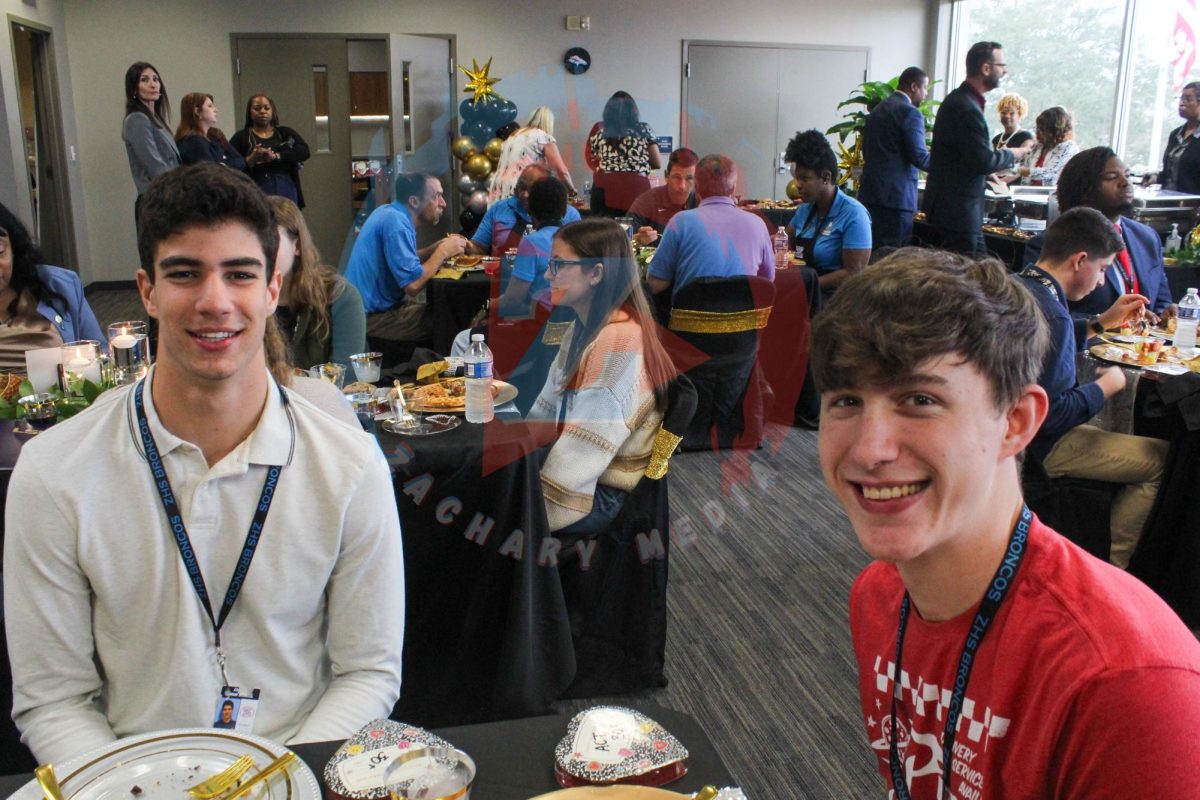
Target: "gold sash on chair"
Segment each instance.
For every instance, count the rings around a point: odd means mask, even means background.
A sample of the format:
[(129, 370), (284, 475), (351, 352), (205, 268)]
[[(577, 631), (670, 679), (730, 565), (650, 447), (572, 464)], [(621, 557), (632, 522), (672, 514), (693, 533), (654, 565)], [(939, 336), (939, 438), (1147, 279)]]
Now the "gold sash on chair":
[(672, 309), (668, 326), (670, 330), (688, 333), (703, 333), (707, 334), (736, 333), (765, 329), (773, 306), (728, 312), (715, 312), (676, 308)]

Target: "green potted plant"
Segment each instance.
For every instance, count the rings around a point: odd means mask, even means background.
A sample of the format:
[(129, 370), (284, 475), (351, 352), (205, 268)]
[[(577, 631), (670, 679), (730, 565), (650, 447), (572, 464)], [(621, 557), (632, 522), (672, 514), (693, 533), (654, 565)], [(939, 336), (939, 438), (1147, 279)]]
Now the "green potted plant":
[[(849, 98), (839, 103), (838, 108), (858, 106), (842, 116), (847, 118), (826, 130), (826, 135), (837, 134), (839, 138), (838, 150), (840, 175), (839, 183), (849, 194), (854, 194), (864, 161), (862, 154), (862, 135), (868, 116), (874, 108), (898, 89), (899, 75), (886, 82), (870, 81), (860, 84)], [(941, 101), (928, 98), (918, 107), (924, 117), (927, 144), (932, 143), (932, 131), (937, 107)], [(848, 148), (845, 142), (853, 135), (853, 140)], [(938, 81), (930, 82), (931, 89)]]

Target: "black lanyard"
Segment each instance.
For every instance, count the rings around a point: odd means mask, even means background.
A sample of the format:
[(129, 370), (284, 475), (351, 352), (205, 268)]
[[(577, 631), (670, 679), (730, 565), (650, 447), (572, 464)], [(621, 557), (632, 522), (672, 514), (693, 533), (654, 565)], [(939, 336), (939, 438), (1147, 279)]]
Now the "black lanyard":
[(273, 500), (283, 465), (272, 465), (268, 467), (260, 498), (218, 616), (214, 616), (212, 604), (178, 505), (146, 416), (143, 395), (145, 378), (135, 386), (134, 397), (137, 423), (149, 467), (161, 500), (171, 532), (195, 591), (211, 623), (221, 672), (226, 685), (230, 685), (225, 670), (225, 656), (221, 646), (220, 632), (241, 591), (261, 536), (265, 522)]
[[(832, 212), (837, 200), (838, 188), (835, 183), (834, 190), (834, 197), (826, 214), (817, 218), (817, 225), (814, 231), (812, 238), (814, 242), (821, 235), (821, 231)], [(806, 232), (809, 224), (818, 213), (817, 207), (818, 203), (814, 201), (799, 232), (797, 232), (797, 238), (800, 238), (802, 233)]]
[[(947, 791), (950, 783), (953, 749), (966, 691), (977, 652), (1016, 577), (1018, 569), (1024, 557), (1032, 514), (1024, 504), (1020, 517), (1010, 536), (1004, 557), (991, 582), (972, 623), (961, 653), (943, 735), (943, 771), (942, 794)], [(889, 764), (896, 800), (911, 800), (898, 752), (896, 704), (903, 692), (901, 665), (904, 638), (910, 607), (910, 597), (906, 591), (900, 607), (891, 709), (891, 723)]]

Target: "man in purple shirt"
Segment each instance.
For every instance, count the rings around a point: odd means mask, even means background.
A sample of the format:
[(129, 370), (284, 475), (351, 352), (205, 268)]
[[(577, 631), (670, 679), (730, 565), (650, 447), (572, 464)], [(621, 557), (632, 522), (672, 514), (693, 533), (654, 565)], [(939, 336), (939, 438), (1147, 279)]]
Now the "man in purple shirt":
[(737, 182), (738, 166), (725, 155), (713, 154), (700, 159), (696, 169), (695, 186), (700, 202), (695, 209), (679, 212), (668, 223), (649, 269), (648, 280), (653, 292), (658, 293), (671, 288), (673, 297), (680, 287), (698, 278), (755, 275), (773, 280), (775, 272), (773, 245), (769, 234), (761, 219), (749, 212), (738, 208), (732, 198)]

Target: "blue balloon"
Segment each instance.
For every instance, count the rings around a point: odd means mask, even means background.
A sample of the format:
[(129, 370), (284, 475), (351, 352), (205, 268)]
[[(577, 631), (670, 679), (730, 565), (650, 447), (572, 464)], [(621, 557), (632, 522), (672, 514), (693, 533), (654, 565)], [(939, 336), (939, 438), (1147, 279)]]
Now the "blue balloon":
[(460, 135), (470, 137), (475, 144), (480, 151), (489, 139), (493, 138), (494, 131), (493, 127), (482, 121), (468, 121), (460, 126)]

